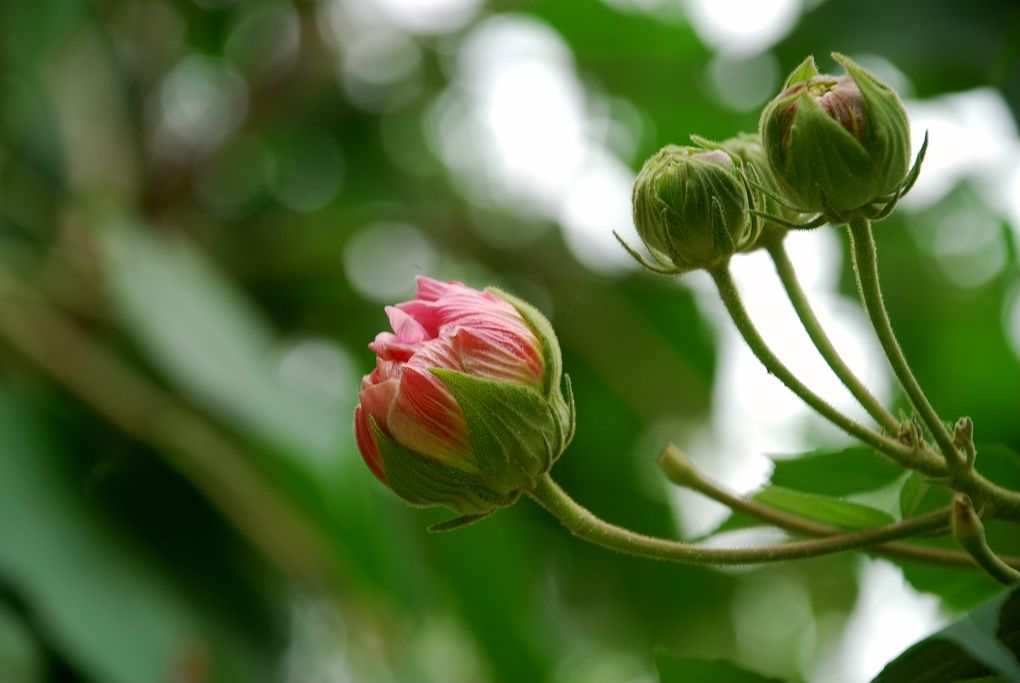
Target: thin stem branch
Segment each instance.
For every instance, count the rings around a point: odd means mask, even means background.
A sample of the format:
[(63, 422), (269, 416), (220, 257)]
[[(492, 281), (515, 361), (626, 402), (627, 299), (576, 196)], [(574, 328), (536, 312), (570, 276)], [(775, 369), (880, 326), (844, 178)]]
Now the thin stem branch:
[[(734, 511), (739, 512), (785, 530), (809, 536), (830, 536), (843, 532), (840, 528), (766, 505), (757, 501), (737, 496), (706, 477), (674, 446), (670, 443), (660, 457), (660, 465), (674, 484), (690, 489), (722, 504)], [(864, 552), (949, 566), (974, 568), (978, 566), (970, 554), (959, 551), (922, 546), (899, 542), (888, 542), (866, 548)], [(1001, 560), (1010, 566), (1020, 569), (1020, 557), (1002, 557)]]
[(576, 502), (557, 485), (549, 475), (544, 475), (530, 494), (534, 500), (562, 523), (567, 529), (580, 538), (619, 552), (678, 563), (717, 565), (749, 565), (809, 558), (863, 547), (895, 539), (926, 533), (945, 526), (949, 512), (944, 510), (876, 528), (839, 534), (817, 539), (795, 541), (776, 545), (748, 548), (713, 548), (643, 535), (604, 521)]
[(951, 523), (953, 534), (958, 543), (970, 554), (979, 567), (991, 577), (1004, 585), (1012, 585), (1020, 583), (1020, 572), (995, 554), (987, 544), (983, 525), (968, 496), (962, 493), (956, 493), (952, 505)]
[(769, 241), (766, 248), (772, 259), (778, 275), (793, 306), (807, 333), (821, 355), (835, 374), (878, 424), (891, 434), (897, 433), (900, 424), (896, 419), (867, 388), (844, 361), (832, 343), (815, 314), (799, 282), (782, 238)]
[(745, 341), (769, 372), (774, 375), (807, 404), (817, 412), (844, 431), (887, 456), (902, 466), (914, 469), (930, 476), (944, 476), (944, 465), (925, 451), (911, 449), (864, 426), (848, 417), (812, 391), (797, 378), (779, 359), (764, 341), (745, 309), (728, 267), (724, 265), (710, 271), (726, 309)]
[(877, 261), (877, 254), (870, 224), (866, 218), (854, 218), (849, 224), (852, 252), (852, 261), (861, 298), (875, 331), (896, 376), (909, 399), (932, 434), (951, 471), (957, 473), (966, 468), (964, 459), (954, 444), (952, 436), (928, 400), (910, 368), (895, 335), (883, 301), (880, 285)]

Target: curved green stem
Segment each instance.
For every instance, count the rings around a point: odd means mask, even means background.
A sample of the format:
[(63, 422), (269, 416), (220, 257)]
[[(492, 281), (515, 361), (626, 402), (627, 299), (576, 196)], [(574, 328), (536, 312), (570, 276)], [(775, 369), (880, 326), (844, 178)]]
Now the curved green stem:
[[(702, 474), (674, 445), (670, 444), (664, 450), (659, 459), (660, 466), (673, 484), (690, 489), (722, 504), (733, 510), (786, 530), (808, 536), (829, 536), (842, 533), (838, 527), (769, 506), (754, 500), (741, 497), (726, 490)], [(867, 552), (880, 555), (920, 561), (947, 566), (974, 568), (977, 564), (971, 555), (964, 552), (897, 542), (887, 542), (867, 548)], [(1001, 557), (1002, 562), (1020, 570), (1020, 557)], [(944, 513), (948, 520), (948, 510)]]
[(928, 400), (918, 382), (911, 371), (893, 330), (882, 298), (877, 263), (877, 255), (869, 221), (865, 218), (855, 218), (849, 222), (852, 251), (852, 261), (861, 297), (875, 331), (895, 374), (909, 399), (932, 434), (951, 471), (957, 473), (965, 468), (964, 458), (954, 444), (951, 434)]
[(710, 271), (726, 309), (745, 341), (769, 372), (774, 375), (809, 406), (841, 429), (890, 458), (902, 466), (917, 470), (930, 476), (944, 476), (944, 466), (927, 451), (911, 449), (864, 426), (848, 417), (812, 391), (797, 378), (776, 356), (761, 337), (744, 307), (727, 265), (723, 265)]
[(987, 544), (983, 525), (967, 494), (957, 493), (953, 500), (951, 522), (953, 534), (957, 541), (973, 558), (976, 563), (990, 576), (1004, 585), (1020, 584), (1020, 571), (1011, 566), (993, 552)]
[(781, 237), (768, 242), (766, 248), (772, 259), (777, 272), (791, 302), (807, 333), (821, 355), (832, 370), (875, 421), (889, 433), (896, 434), (899, 428), (899, 423), (896, 419), (867, 388), (844, 361), (832, 343), (816, 316), (799, 282)]
[(747, 565), (809, 558), (867, 546), (891, 540), (926, 533), (946, 526), (948, 511), (944, 510), (877, 528), (851, 532), (820, 538), (752, 548), (713, 548), (643, 535), (604, 521), (576, 502), (553, 481), (548, 474), (542, 477), (530, 495), (534, 500), (562, 523), (567, 529), (580, 538), (619, 552), (678, 563), (717, 565)]

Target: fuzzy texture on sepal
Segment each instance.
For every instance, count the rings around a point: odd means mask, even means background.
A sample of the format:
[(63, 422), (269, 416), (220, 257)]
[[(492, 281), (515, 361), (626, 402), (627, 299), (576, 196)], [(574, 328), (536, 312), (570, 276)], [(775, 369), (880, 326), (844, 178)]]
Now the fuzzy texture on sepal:
[(805, 218), (804, 214), (787, 205), (782, 198), (782, 189), (773, 175), (767, 161), (760, 135), (756, 133), (741, 133), (718, 143), (698, 138), (700, 144), (708, 148), (720, 149), (730, 154), (741, 168), (751, 188), (752, 198), (752, 209), (758, 214), (760, 224), (757, 229), (754, 240), (744, 247), (743, 251), (750, 251), (758, 248), (772, 240), (779, 239), (788, 231), (787, 225), (802, 223)]
[(373, 473), (403, 499), (414, 505), (444, 505), (464, 516), (436, 528), (441, 530), (463, 525), (513, 503), (523, 493), (530, 491), (572, 440), (574, 426), (573, 402), (555, 334), (546, 318), (531, 305), (496, 289), (478, 291), (459, 283), (419, 278), (416, 299), (386, 309), (394, 332), (382, 332), (370, 346), (377, 356), (376, 369), (364, 378), (355, 415), (355, 433), (360, 452)]
[(730, 155), (723, 151), (668, 145), (645, 162), (634, 183), (632, 195), (633, 220), (638, 233), (657, 261), (670, 264), (679, 272), (716, 266), (754, 241), (754, 222), (748, 212), (750, 199), (747, 184)]
[(783, 91), (764, 108), (759, 129), (768, 164), (774, 178), (791, 205), (802, 213), (821, 214), (832, 222), (845, 223), (856, 215), (872, 217), (877, 206), (894, 200), (904, 186), (910, 162), (909, 126), (906, 113), (896, 93), (892, 88), (845, 56), (834, 53), (833, 58), (847, 70), (844, 76), (819, 74), (812, 58), (807, 59), (788, 77)]

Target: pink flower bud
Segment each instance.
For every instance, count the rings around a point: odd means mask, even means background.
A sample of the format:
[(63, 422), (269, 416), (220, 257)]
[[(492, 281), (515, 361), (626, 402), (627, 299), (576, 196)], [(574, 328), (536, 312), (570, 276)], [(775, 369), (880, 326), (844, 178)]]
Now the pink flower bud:
[[(494, 290), (478, 291), (458, 282), (440, 282), (419, 276), (415, 299), (385, 309), (393, 332), (381, 332), (368, 347), (376, 354), (376, 369), (362, 380), (355, 420), (355, 435), (361, 454), (374, 474), (410, 502), (424, 504), (442, 503), (471, 514), (488, 511), (513, 500), (539, 474), (544, 473), (566, 445), (565, 438), (573, 429), (566, 429), (567, 413), (560, 389), (558, 346), (555, 358), (548, 358), (551, 330), (542, 318), (541, 333), (524, 315), (541, 317), (534, 309)], [(537, 432), (554, 431), (556, 439), (545, 433), (529, 434), (527, 427), (516, 426), (512, 431), (523, 443), (503, 444), (478, 409), (491, 401), (523, 403), (523, 411), (540, 415)], [(492, 448), (502, 448), (519, 462), (511, 468), (494, 466)], [(513, 406), (497, 419), (514, 419)], [(473, 405), (474, 413), (466, 414), (464, 400)], [(529, 444), (537, 444), (538, 453), (526, 453)], [(449, 487), (470, 489), (451, 493)]]

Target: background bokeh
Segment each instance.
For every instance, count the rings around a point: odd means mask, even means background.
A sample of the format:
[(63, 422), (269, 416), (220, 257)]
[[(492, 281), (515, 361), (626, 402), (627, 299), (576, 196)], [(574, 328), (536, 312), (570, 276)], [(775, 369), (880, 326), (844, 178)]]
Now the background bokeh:
[[(831, 71), (830, 51), (844, 51), (898, 87), (912, 116), (915, 149), (926, 129), (932, 143), (921, 181), (899, 210), (876, 228), (887, 301), (907, 356), (943, 417), (973, 416), (983, 453), (1004, 477), (1020, 478), (1020, 308), (1017, 249), (1020, 224), (1020, 8), (1012, 0), (826, 0), (305, 0), (0, 2), (0, 678), (8, 683), (417, 682), (643, 683), (656, 680), (653, 652), (730, 659), (784, 680), (850, 683), (868, 680), (904, 647), (996, 590), (975, 572), (875, 560), (855, 553), (751, 571), (680, 567), (621, 556), (576, 541), (528, 500), (454, 534), (428, 535), (424, 529), (448, 514), (409, 509), (374, 480), (357, 453), (350, 429), (358, 382), (374, 361), (365, 344), (386, 324), (381, 306), (410, 297), (415, 273), (507, 288), (545, 310), (558, 331), (577, 400), (577, 437), (553, 472), (567, 491), (606, 519), (649, 533), (697, 538), (723, 521), (725, 510), (667, 486), (653, 462), (660, 446), (672, 439), (711, 475), (743, 493), (767, 481), (773, 458), (847, 446), (846, 439), (812, 416), (741, 347), (703, 277), (672, 281), (640, 273), (613, 241), (612, 229), (633, 238), (628, 191), (639, 164), (662, 144), (756, 129), (759, 108), (807, 53)], [(880, 396), (902, 407), (855, 298), (843, 235), (827, 227), (788, 240), (800, 276), (838, 344)], [(803, 377), (844, 409), (860, 414), (810, 349), (762, 254), (735, 258), (734, 273), (765, 336)], [(761, 542), (762, 533), (741, 529), (718, 542)], [(1000, 529), (1004, 549), (1018, 552), (1016, 533)], [(858, 499), (880, 507), (882, 487)]]

